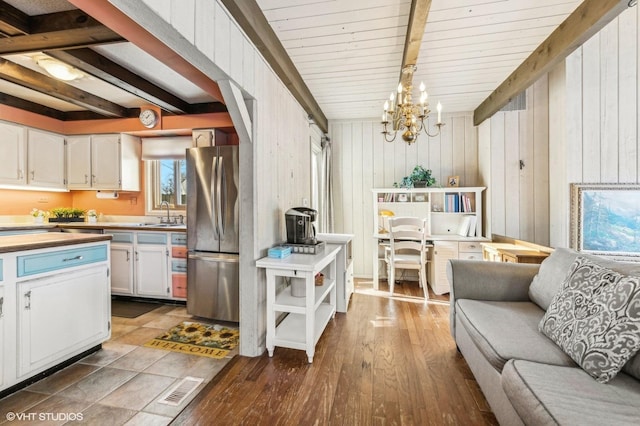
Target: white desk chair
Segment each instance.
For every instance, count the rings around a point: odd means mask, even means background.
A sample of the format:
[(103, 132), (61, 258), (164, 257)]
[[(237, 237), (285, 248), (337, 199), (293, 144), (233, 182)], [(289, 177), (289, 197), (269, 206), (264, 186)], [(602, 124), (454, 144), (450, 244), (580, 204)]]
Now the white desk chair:
[(389, 234), (390, 238), (389, 257), (388, 263), (390, 295), (394, 293), (395, 275), (395, 269), (413, 269), (419, 271), (419, 284), (423, 289), (425, 300), (428, 300), (428, 292), (426, 276), (427, 248), (425, 243), (426, 235), (426, 219), (422, 219), (414, 217), (395, 217), (389, 219)]

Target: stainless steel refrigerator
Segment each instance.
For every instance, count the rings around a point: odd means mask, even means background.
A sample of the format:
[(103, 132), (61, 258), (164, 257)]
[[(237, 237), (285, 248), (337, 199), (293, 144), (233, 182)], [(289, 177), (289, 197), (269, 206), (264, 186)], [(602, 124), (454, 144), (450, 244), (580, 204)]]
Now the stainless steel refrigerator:
[(188, 249), (187, 270), (187, 312), (195, 316), (226, 321), (239, 322), (239, 228), (238, 165), (238, 146), (212, 146), (187, 149), (187, 245)]

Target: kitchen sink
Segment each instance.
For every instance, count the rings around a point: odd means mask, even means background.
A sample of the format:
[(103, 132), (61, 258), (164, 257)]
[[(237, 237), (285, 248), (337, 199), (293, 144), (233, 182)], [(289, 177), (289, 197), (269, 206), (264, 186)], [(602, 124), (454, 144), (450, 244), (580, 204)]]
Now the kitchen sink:
[(142, 227), (153, 227), (170, 228), (174, 228), (183, 227), (186, 225), (182, 224), (178, 224), (160, 223), (144, 223), (139, 225)]

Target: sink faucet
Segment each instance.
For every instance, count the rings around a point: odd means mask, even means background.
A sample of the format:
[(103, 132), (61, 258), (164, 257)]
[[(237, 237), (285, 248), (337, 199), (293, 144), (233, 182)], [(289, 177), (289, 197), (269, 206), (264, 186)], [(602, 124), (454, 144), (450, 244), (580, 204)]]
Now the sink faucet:
[[(160, 205), (160, 209), (162, 210), (162, 207), (166, 205), (167, 212), (166, 223), (171, 223), (170, 218), (170, 206), (168, 202), (169, 201), (162, 201)], [(161, 219), (161, 223), (164, 223), (164, 219), (162, 217)]]

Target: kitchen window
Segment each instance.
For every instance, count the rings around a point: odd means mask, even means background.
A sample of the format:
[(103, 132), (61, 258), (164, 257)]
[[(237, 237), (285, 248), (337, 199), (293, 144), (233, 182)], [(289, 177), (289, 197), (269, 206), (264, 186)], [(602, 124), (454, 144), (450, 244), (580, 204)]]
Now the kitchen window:
[(167, 160), (160, 160), (144, 161), (148, 170), (147, 175), (147, 199), (151, 201), (149, 206), (151, 211), (160, 211), (162, 202), (167, 201), (171, 207), (171, 210), (186, 210), (186, 198), (187, 194), (186, 181), (186, 160), (165, 159)]

